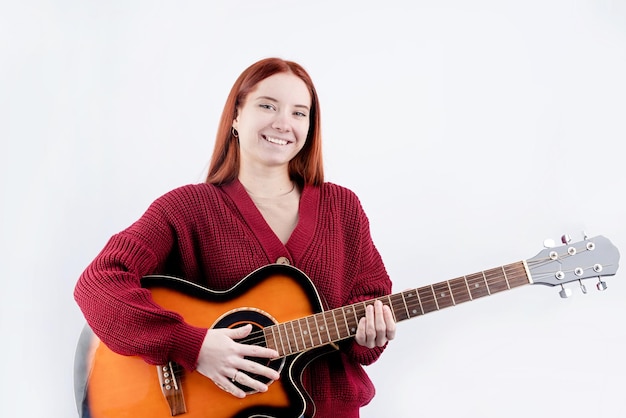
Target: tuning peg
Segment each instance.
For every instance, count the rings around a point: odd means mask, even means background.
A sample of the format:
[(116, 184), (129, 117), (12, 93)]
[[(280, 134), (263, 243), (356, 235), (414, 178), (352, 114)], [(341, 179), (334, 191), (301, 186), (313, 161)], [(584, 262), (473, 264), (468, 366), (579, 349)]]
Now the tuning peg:
[(598, 280), (599, 280), (597, 284), (596, 283), (596, 287), (599, 291), (603, 291), (607, 289), (608, 286), (607, 286), (606, 282), (602, 281), (599, 277)]
[(564, 298), (569, 298), (572, 294), (572, 293), (571, 289), (565, 288), (562, 284), (561, 287), (562, 288), (559, 293), (560, 297), (566, 299)]
[(579, 281), (580, 287), (583, 294), (587, 294), (587, 289), (586, 287), (580, 279)]
[(585, 231), (582, 231), (583, 235), (583, 239), (586, 240), (589, 238), (589, 237)]
[(571, 237), (569, 235), (565, 234), (561, 236), (561, 241), (563, 244), (567, 244), (571, 242)]
[(544, 240), (543, 245), (546, 248), (552, 248), (556, 245), (554, 240), (549, 238)]

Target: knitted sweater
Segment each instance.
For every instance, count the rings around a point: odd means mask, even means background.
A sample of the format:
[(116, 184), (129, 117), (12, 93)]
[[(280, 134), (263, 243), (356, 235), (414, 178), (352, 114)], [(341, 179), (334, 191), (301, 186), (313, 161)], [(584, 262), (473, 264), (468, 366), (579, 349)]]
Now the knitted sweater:
[[(179, 314), (164, 310), (151, 299), (150, 291), (140, 287), (140, 279), (143, 275), (158, 273), (178, 276), (215, 290), (228, 290), (253, 270), (284, 257), (309, 276), (330, 309), (391, 293), (391, 283), (380, 256), (371, 239), (368, 220), (356, 195), (347, 189), (327, 182), (320, 187), (304, 186), (300, 202), (298, 224), (285, 246), (273, 232), (238, 180), (222, 186), (206, 184), (187, 185), (167, 193), (153, 202), (143, 216), (128, 228), (113, 236), (80, 277), (75, 288), (74, 296), (91, 328), (108, 347), (119, 354), (140, 356), (149, 364), (162, 364), (171, 360), (190, 370), (194, 370), (201, 345), (207, 330), (185, 323)], [(382, 348), (368, 349), (351, 340), (341, 344), (341, 350), (321, 357), (310, 364), (305, 371), (303, 381), (316, 406), (316, 417), (358, 417), (360, 407), (368, 403), (374, 395), (374, 387), (361, 366), (373, 363), (382, 352)]]

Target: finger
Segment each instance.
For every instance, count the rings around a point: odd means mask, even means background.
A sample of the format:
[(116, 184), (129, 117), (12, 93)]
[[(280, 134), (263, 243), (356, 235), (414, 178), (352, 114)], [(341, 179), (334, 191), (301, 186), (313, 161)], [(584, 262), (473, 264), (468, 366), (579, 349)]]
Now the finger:
[(246, 392), (237, 386), (234, 382), (230, 382), (228, 385), (228, 390), (226, 390), (226, 392), (240, 399), (242, 399), (246, 397)]
[(245, 356), (271, 359), (279, 357), (279, 353), (276, 350), (256, 345), (241, 344), (238, 352), (241, 356)]
[(384, 317), (386, 326), (386, 334), (387, 340), (394, 340), (396, 333), (396, 323), (394, 318), (390, 307), (386, 306), (384, 307), (387, 308), (383, 310)]
[(226, 332), (229, 337), (233, 339), (239, 339), (244, 338), (249, 335), (252, 330), (252, 326), (251, 324), (247, 324), (245, 325), (240, 327), (234, 328), (229, 328), (225, 329)]
[(377, 334), (375, 326), (375, 309), (373, 305), (368, 305), (366, 308), (366, 312), (365, 331), (366, 341), (365, 346), (372, 349), (375, 345), (376, 339), (376, 334)]
[(355, 339), (358, 344), (364, 346), (366, 345), (366, 337), (365, 333), (366, 325), (366, 318), (362, 317), (359, 321), (357, 328), (356, 334), (355, 335)]
[[(238, 352), (241, 356), (247, 356), (265, 358), (275, 358), (279, 356), (279, 353), (275, 350), (256, 345), (251, 345), (243, 343)], [(228, 336), (234, 340), (238, 340), (249, 336), (253, 328), (251, 324), (246, 325), (238, 328), (226, 329)]]
[(253, 375), (257, 375), (265, 377), (271, 380), (279, 380), (280, 376), (279, 372), (273, 369), (255, 361), (244, 359), (241, 366), (238, 369), (248, 374)]
[(255, 379), (246, 373), (241, 371), (235, 374), (234, 378), (232, 380), (233, 385), (235, 385), (238, 389), (242, 389), (236, 385), (242, 385), (246, 387), (246, 390), (250, 389), (257, 392), (266, 392), (269, 388), (268, 384), (267, 384)]
[(374, 305), (375, 317), (375, 322), (376, 338), (375, 342), (376, 346), (380, 346), (384, 345), (387, 341), (387, 326), (385, 321), (385, 317), (383, 311), (386, 306), (379, 300), (377, 300)]
[[(236, 386), (234, 379), (229, 379), (225, 377), (222, 377), (219, 382), (214, 382), (216, 386), (225, 392), (234, 396), (241, 399), (245, 398), (246, 394), (243, 390)], [(238, 376), (234, 374), (233, 378), (238, 378)]]

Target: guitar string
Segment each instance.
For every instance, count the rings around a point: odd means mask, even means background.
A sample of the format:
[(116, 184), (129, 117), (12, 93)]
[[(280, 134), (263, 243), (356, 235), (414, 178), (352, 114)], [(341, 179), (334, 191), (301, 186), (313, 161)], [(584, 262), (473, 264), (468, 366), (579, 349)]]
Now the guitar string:
[[(511, 280), (527, 279), (526, 273), (522, 271), (516, 273), (515, 270), (520, 268), (519, 263), (515, 263), (484, 271), (418, 288), (392, 295), (387, 295), (397, 299), (410, 293), (417, 292), (420, 297), (420, 301), (413, 300), (413, 305), (418, 304), (421, 300), (421, 305), (432, 304), (444, 297), (453, 297), (444, 291), (439, 298), (434, 294), (435, 288), (443, 285), (456, 290), (465, 289), (465, 281), (476, 285), (486, 279), (487, 285), (506, 281), (506, 276), (499, 272), (500, 269), (507, 268), (512, 269)], [(240, 341), (253, 345), (264, 345), (265, 339), (264, 330), (259, 330), (252, 333), (247, 337)], [(333, 310), (323, 312), (307, 317), (300, 319), (306, 321), (309, 326), (308, 319), (314, 319), (317, 325), (316, 317), (318, 319), (331, 312), (337, 312), (343, 308), (338, 308)], [(277, 327), (278, 334), (281, 334), (280, 325), (287, 326), (286, 324), (293, 324), (297, 323), (297, 328), (302, 328), (297, 319), (280, 324), (271, 325), (270, 327)], [(548, 258), (528, 262), (531, 266), (544, 265), (553, 261)], [(341, 331), (347, 331), (343, 325), (335, 325), (341, 336)], [(356, 307), (360, 304), (355, 304), (350, 306)], [(299, 338), (306, 339), (302, 334)], [(377, 299), (386, 299), (386, 296)], [(307, 344), (303, 342), (305, 349)], [(423, 294), (419, 294), (420, 290)]]
[[(302, 351), (329, 343), (332, 340), (326, 341), (320, 337), (315, 338), (302, 332), (295, 331), (296, 328), (302, 330), (301, 320), (306, 321), (307, 325), (311, 325), (310, 319), (314, 321), (314, 325), (317, 325), (318, 321), (324, 321), (323, 318), (330, 313), (334, 317), (334, 312), (339, 312), (343, 308), (338, 308), (333, 310), (321, 312), (317, 314), (302, 318), (278, 324), (271, 325), (260, 330), (254, 331), (246, 337), (238, 341), (249, 345), (266, 346), (265, 329), (275, 327), (279, 335), (280, 343), (284, 345), (289, 345), (293, 341), (298, 348), (302, 346), (303, 350), (297, 350), (293, 352)], [(340, 336), (348, 332), (348, 328), (343, 325), (338, 324), (342, 322), (341, 319), (337, 323), (336, 319), (333, 319), (338, 334), (337, 339), (340, 339)], [(287, 330), (287, 334), (294, 336), (294, 340), (290, 340), (288, 335), (283, 337), (284, 330), (281, 331), (280, 326), (284, 328), (289, 326), (287, 325), (291, 323), (294, 333)], [(308, 344), (305, 341), (309, 339), (313, 342), (313, 338), (321, 342)], [(350, 325), (354, 325), (351, 320), (346, 318), (344, 322), (350, 322)], [(358, 303), (350, 306), (357, 308)], [(348, 337), (352, 335), (352, 333), (348, 333)], [(364, 311), (364, 306), (360, 309)], [(323, 334), (325, 332), (320, 328)], [(333, 330), (332, 334), (336, 334)], [(302, 343), (298, 342), (302, 339)], [(384, 299), (384, 296), (379, 299)], [(295, 327), (293, 324), (297, 324)]]
[[(439, 309), (437, 304), (444, 298), (450, 298), (454, 302), (455, 290), (458, 298), (460, 289), (471, 298), (466, 300), (472, 300), (471, 290), (467, 289), (467, 285), (477, 285), (481, 282), (486, 281), (487, 286), (507, 282), (506, 269), (509, 268), (510, 280), (516, 282), (521, 279), (527, 280), (526, 271), (519, 271), (522, 267), (518, 262), (508, 265), (433, 284), (399, 293), (378, 298), (379, 299), (388, 299), (395, 314), (407, 310), (407, 317), (421, 316), (420, 311), (413, 309), (414, 316), (408, 315), (408, 309), (420, 306), (420, 310), (427, 307), (435, 305), (435, 309), (431, 309), (423, 312), (428, 313)], [(343, 323), (346, 322), (351, 322), (347, 325), (355, 325), (352, 320), (347, 318), (343, 311), (343, 322), (341, 316), (337, 323), (334, 313), (343, 310), (338, 308), (333, 310), (323, 312), (303, 318), (269, 326), (276, 328), (281, 344), (291, 347), (291, 341), (296, 345), (296, 351), (301, 351), (328, 343), (320, 337), (316, 338), (320, 340), (319, 344), (315, 344), (312, 337), (302, 332), (292, 332), (288, 331), (285, 340), (283, 334), (285, 330), (281, 331), (280, 326), (286, 329), (290, 323), (293, 330), (302, 328), (300, 320), (306, 321), (308, 327), (310, 324), (309, 319), (313, 319), (316, 326), (317, 320), (321, 318), (326, 322), (325, 316), (330, 313), (339, 337), (345, 333), (349, 336), (353, 335)], [(247, 337), (239, 341), (246, 344), (261, 346), (267, 346), (264, 329), (253, 332)], [(453, 292), (441, 292), (440, 297), (436, 297), (435, 290), (441, 286), (449, 288)], [(358, 306), (367, 302), (349, 305), (363, 312), (365, 306)], [(549, 259), (532, 262), (533, 265), (548, 263)], [(396, 307), (390, 302), (392, 298), (404, 306)], [(409, 297), (414, 291), (419, 295), (419, 300)], [(500, 269), (505, 269), (505, 274), (500, 273)], [(311, 347), (309, 347), (307, 340), (311, 340)], [(304, 350), (297, 350), (301, 345)], [(293, 335), (293, 339), (289, 339), (289, 335)], [(404, 298), (408, 297), (409, 303)], [(506, 286), (510, 287), (508, 281)]]
[[(443, 298), (452, 298), (456, 290), (457, 296), (461, 288), (465, 293), (469, 294), (464, 283), (458, 282), (452, 283), (452, 280), (449, 280), (450, 289), (454, 289), (451, 296), (449, 292), (442, 292), (440, 297), (436, 297), (433, 293), (435, 287), (442, 285), (447, 286), (445, 282), (433, 284), (433, 289), (429, 286), (419, 288), (388, 296), (396, 300), (394, 302), (407, 306), (396, 307), (392, 306), (395, 312), (397, 312), (420, 305), (420, 301), (416, 299), (411, 299), (407, 302), (403, 302), (401, 295), (416, 292), (423, 292), (420, 297), (422, 307), (437, 306), (437, 301), (441, 302)], [(287, 330), (287, 334), (294, 335), (295, 340), (290, 340), (288, 336), (283, 336), (284, 331), (279, 327), (288, 328), (291, 323), (293, 328), (301, 329), (302, 327), (298, 320), (294, 320), (283, 323), (271, 325), (265, 328), (276, 327), (280, 340), (287, 338), (285, 341), (294, 341), (300, 347), (299, 340), (303, 340), (302, 346), (306, 349), (308, 345), (305, 341), (311, 337), (306, 337), (307, 334), (300, 332), (292, 332)], [(244, 343), (252, 345), (265, 345), (265, 336), (264, 330), (253, 331), (248, 337), (241, 340)], [(501, 274), (492, 275), (494, 273), (485, 272), (487, 280), (492, 286), (496, 283), (504, 281)], [(327, 311), (311, 316), (300, 319), (305, 321), (310, 325), (309, 319), (313, 319), (315, 323), (326, 314), (339, 311), (341, 308), (331, 311)], [(340, 319), (336, 326), (337, 332), (339, 336), (345, 334), (348, 330)], [(482, 273), (475, 273), (482, 276), (473, 280), (483, 282)], [(523, 278), (523, 275), (511, 276), (512, 280)], [(427, 310), (425, 313), (427, 313), (438, 309), (436, 308)], [(364, 311), (364, 307), (361, 307), (360, 312)], [(320, 345), (328, 342), (321, 341)], [(385, 299), (388, 297), (382, 297), (378, 299)], [(355, 325), (353, 322), (348, 325)], [(415, 314), (414, 316), (419, 316), (419, 314)], [(312, 344), (314, 347), (316, 344)]]

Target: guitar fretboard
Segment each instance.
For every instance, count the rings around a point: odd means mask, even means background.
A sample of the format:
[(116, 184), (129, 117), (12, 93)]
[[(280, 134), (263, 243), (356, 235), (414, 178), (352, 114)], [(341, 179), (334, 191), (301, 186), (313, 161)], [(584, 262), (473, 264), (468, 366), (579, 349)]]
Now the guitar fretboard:
[(422, 287), (373, 299), (334, 309), (298, 319), (266, 327), (263, 331), (267, 347), (277, 350), (282, 357), (305, 351), (355, 336), (359, 319), (365, 316), (365, 307), (377, 300), (390, 307), (396, 321), (397, 322), (421, 316), (427, 313), (450, 307), (496, 293), (522, 286), (531, 283), (524, 261), (518, 262)]

